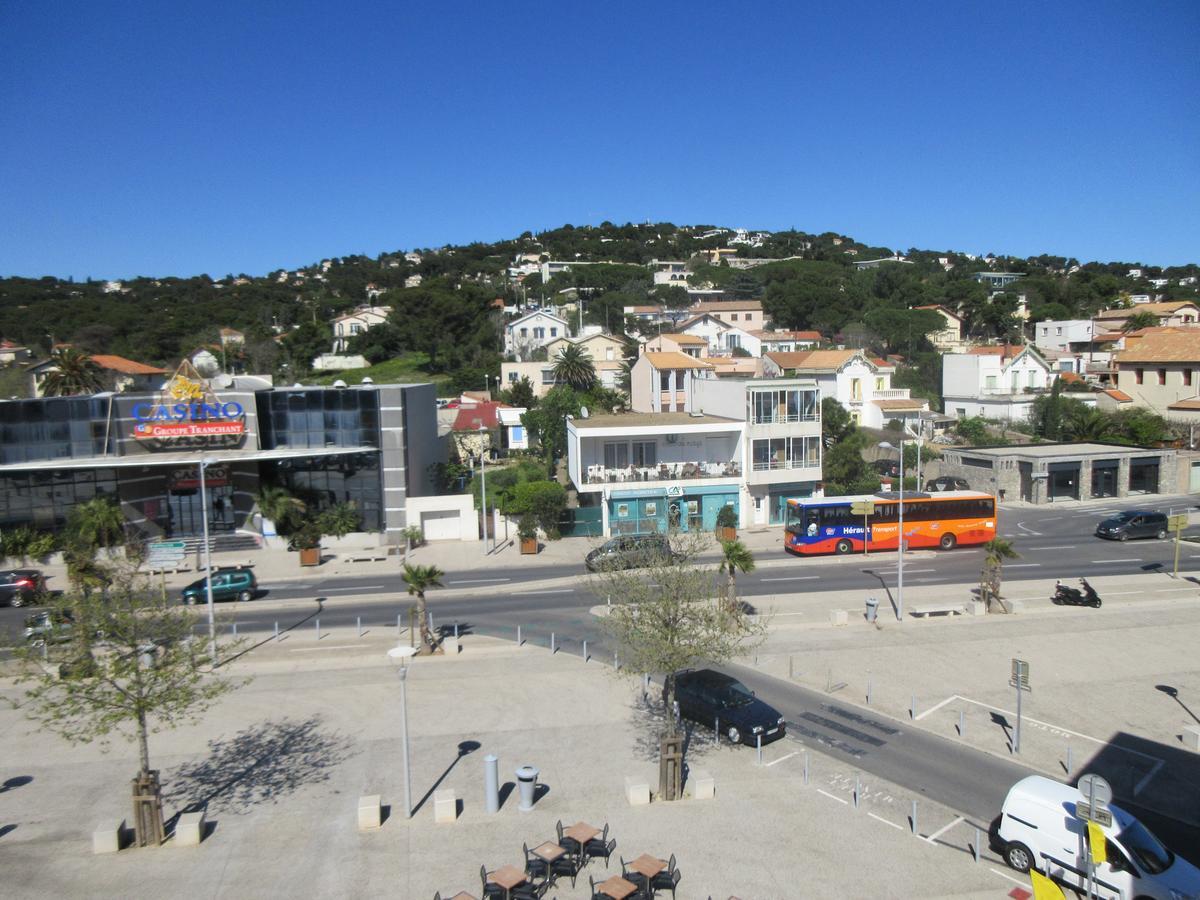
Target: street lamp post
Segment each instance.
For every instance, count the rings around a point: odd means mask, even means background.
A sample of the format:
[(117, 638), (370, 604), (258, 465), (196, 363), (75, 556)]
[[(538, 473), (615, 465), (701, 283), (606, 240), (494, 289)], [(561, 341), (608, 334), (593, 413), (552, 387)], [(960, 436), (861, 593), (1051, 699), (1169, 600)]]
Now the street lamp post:
[[(899, 489), (898, 512), (898, 557), (897, 572), (898, 576), (897, 593), (897, 621), (903, 621), (903, 578), (904, 544), (904, 463), (903, 449), (905, 441), (899, 440)], [(889, 442), (880, 442), (878, 446), (883, 449), (893, 450), (898, 449)]]
[(388, 651), (389, 658), (400, 663), (397, 670), (401, 691), (401, 720), (404, 757), (404, 783), (405, 817), (412, 818), (410, 745), (407, 718), (406, 678), (408, 670), (407, 659), (413, 655), (415, 648), (408, 646), (398, 646)]
[(204, 548), (204, 560), (209, 636), (209, 654), (214, 665), (216, 661), (216, 641), (214, 603), (212, 586), (211, 553), (208, 519), (208, 510), (205, 469), (213, 461), (202, 458), (198, 461), (202, 515), (202, 533)]
[(485, 464), (486, 450), (484, 443), (485, 437), (487, 430), (484, 424), (480, 421), (479, 428), (481, 439), (481, 450), (480, 454), (481, 474), (481, 500), (483, 515), (483, 537), (485, 548), (485, 553), (491, 552), (488, 546), (488, 516), (486, 486), (486, 468)]

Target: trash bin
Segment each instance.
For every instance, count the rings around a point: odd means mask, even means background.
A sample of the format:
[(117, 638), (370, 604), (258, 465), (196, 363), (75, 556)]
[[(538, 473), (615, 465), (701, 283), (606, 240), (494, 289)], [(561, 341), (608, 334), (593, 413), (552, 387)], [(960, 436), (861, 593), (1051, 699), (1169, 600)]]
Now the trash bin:
[(872, 597), (866, 599), (866, 619), (868, 623), (875, 623), (877, 615), (877, 610), (879, 602), (877, 598)]
[(515, 774), (517, 779), (520, 799), (518, 811), (529, 811), (533, 809), (537, 779), (539, 772), (536, 768), (527, 765), (516, 769)]

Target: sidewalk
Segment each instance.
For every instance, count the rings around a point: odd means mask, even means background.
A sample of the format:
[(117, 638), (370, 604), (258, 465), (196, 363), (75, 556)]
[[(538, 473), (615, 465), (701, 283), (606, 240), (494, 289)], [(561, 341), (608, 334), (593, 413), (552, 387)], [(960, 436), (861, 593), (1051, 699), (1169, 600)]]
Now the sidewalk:
[[(152, 763), (163, 771), (170, 815), (189, 802), (205, 802), (212, 830), (199, 848), (165, 847), (92, 856), (89, 832), (100, 819), (129, 816), (127, 794), (136, 751), (124, 743), (105, 756), (94, 746), (73, 747), (35, 731), (16, 708), (0, 707), (0, 728), (6, 747), (3, 778), (32, 778), (4, 794), (0, 846), (6, 846), (5, 882), (11, 895), (27, 897), (163, 895), (229, 897), (289, 895), (343, 897), (380, 895), (415, 898), (479, 891), (479, 866), (521, 865), (521, 848), (554, 837), (555, 821), (609, 824), (618, 846), (609, 869), (593, 861), (573, 889), (565, 877), (548, 897), (588, 898), (588, 874), (600, 879), (621, 871), (618, 856), (675, 855), (682, 873), (679, 900), (737, 896), (748, 898), (895, 896), (999, 899), (1022, 880), (986, 851), (978, 864), (967, 851), (976, 825), (921, 799), (920, 838), (907, 833), (911, 795), (882, 781), (859, 778), (860, 809), (852, 803), (857, 771), (810, 752), (808, 785), (804, 784), (804, 749), (791, 739), (769, 746), (759, 767), (752, 749), (712, 745), (699, 737), (687, 753), (690, 765), (714, 774), (716, 798), (630, 807), (622, 794), (625, 775), (643, 776), (656, 785), (655, 717), (641, 706), (637, 681), (619, 678), (601, 664), (469, 636), (459, 657), (415, 660), (407, 682), (415, 818), (404, 819), (397, 683), (383, 652), (391, 642), (380, 635), (346, 647), (337, 638), (318, 652), (284, 642), (254, 651), (229, 674), (253, 674), (256, 680), (223, 700), (199, 725), (151, 736)], [(544, 791), (532, 812), (520, 813), (511, 786), (515, 767), (535, 764)], [(509, 783), (500, 812), (489, 816), (483, 807), (483, 757), (499, 756), (501, 780)], [(360, 832), (354, 823), (357, 797), (377, 792), (391, 811), (381, 830)], [(455, 790), (463, 808), (456, 823), (433, 823), (432, 788)], [(14, 699), (20, 693), (5, 679), (1, 694)]]

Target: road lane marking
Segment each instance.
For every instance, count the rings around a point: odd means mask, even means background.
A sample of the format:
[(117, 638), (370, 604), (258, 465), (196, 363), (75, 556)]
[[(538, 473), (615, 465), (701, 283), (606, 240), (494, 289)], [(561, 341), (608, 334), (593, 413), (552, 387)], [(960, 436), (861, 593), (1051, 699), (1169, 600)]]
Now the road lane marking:
[(964, 817), (959, 816), (934, 833), (923, 838), (927, 842), (932, 844), (939, 837), (957, 825), (965, 821)]
[(1078, 545), (1058, 545), (1054, 546), (1033, 547), (1027, 549), (1037, 551), (1048, 551), (1068, 549), (1076, 549)]
[(1154, 591), (1159, 593), (1166, 592), (1178, 592), (1185, 591), (1190, 592), (1196, 589), (1192, 588), (1185, 588), (1182, 587), (1178, 588), (1173, 588), (1157, 589)]
[(766, 763), (764, 764), (769, 767), (786, 760), (797, 755), (799, 751), (794, 751), (782, 757), (776, 759)]
[(1042, 564), (1038, 563), (1026, 563), (1022, 564), (1006, 564), (1002, 567), (1006, 569), (1018, 568), (1041, 567)]
[(342, 593), (359, 591), (385, 589), (387, 585), (366, 585), (350, 587), (332, 588), (328, 588), (321, 591), (321, 593)]
[(514, 595), (519, 596), (557, 594), (567, 594), (575, 592), (571, 589), (556, 589), (552, 590), (528, 591), (518, 592), (514, 592)]
[(818, 579), (822, 576), (788, 576), (790, 577), (768, 578), (759, 579), (764, 582), (780, 582), (806, 580), (813, 580)]
[(1017, 523), (1017, 527), (1022, 530), (1031, 535), (1037, 536), (1041, 536), (1041, 532), (1035, 531), (1027, 527), (1022, 523)]
[(458, 580), (448, 581), (447, 584), (473, 584), (499, 582), (508, 582), (512, 580), (511, 578), (487, 578), (483, 579), (478, 579)]
[(892, 822), (873, 813), (868, 812), (868, 816), (877, 820), (898, 830), (903, 830), (902, 826)]
[(1138, 562), (1143, 562), (1144, 560), (1140, 558), (1128, 558), (1124, 559), (1115, 559), (1095, 561), (1091, 561), (1092, 564), (1104, 564), (1108, 563), (1112, 564)]
[(363, 646), (359, 644), (354, 644), (352, 645), (334, 645), (318, 647), (300, 648), (291, 649), (289, 652), (307, 652), (322, 651), (342, 649), (349, 649)]
[(957, 695), (952, 695), (952, 696), (942, 701), (929, 709), (924, 711), (915, 717), (914, 721), (917, 721), (934, 712), (954, 700)]
[(823, 790), (818, 788), (817, 792), (844, 805), (849, 805), (847, 800), (844, 799), (831, 794)]

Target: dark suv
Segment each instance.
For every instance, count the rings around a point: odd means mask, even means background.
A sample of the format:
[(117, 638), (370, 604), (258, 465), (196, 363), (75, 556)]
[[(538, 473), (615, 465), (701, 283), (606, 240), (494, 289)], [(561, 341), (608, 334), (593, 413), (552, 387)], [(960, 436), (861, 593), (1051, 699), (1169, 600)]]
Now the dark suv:
[(665, 535), (659, 534), (646, 534), (642, 535), (624, 535), (613, 538), (587, 554), (585, 565), (588, 571), (623, 569), (656, 565), (673, 562), (675, 556)]
[[(248, 602), (254, 599), (258, 591), (256, 580), (252, 570), (240, 568), (236, 569), (219, 569), (213, 572), (212, 579), (213, 602), (225, 600), (236, 600)], [(187, 605), (207, 602), (206, 580), (202, 578), (186, 586), (182, 591), (182, 602)]]
[(763, 744), (782, 738), (786, 732), (785, 719), (775, 708), (756, 698), (754, 692), (732, 677), (710, 669), (698, 670), (686, 670), (675, 675), (675, 687), (680, 716), (710, 727), (718, 725), (730, 742), (755, 745), (760, 735)]
[(39, 600), (46, 592), (45, 578), (39, 570), (31, 569), (0, 570), (0, 602), (15, 607), (20, 607)]
[(959, 477), (944, 476), (937, 478), (928, 480), (925, 486), (925, 490), (931, 492), (939, 491), (970, 490), (969, 483), (964, 479)]
[(1165, 538), (1168, 530), (1167, 516), (1162, 513), (1140, 510), (1124, 511), (1113, 518), (1104, 520), (1098, 525), (1095, 533), (1098, 537), (1123, 541), (1133, 538)]

